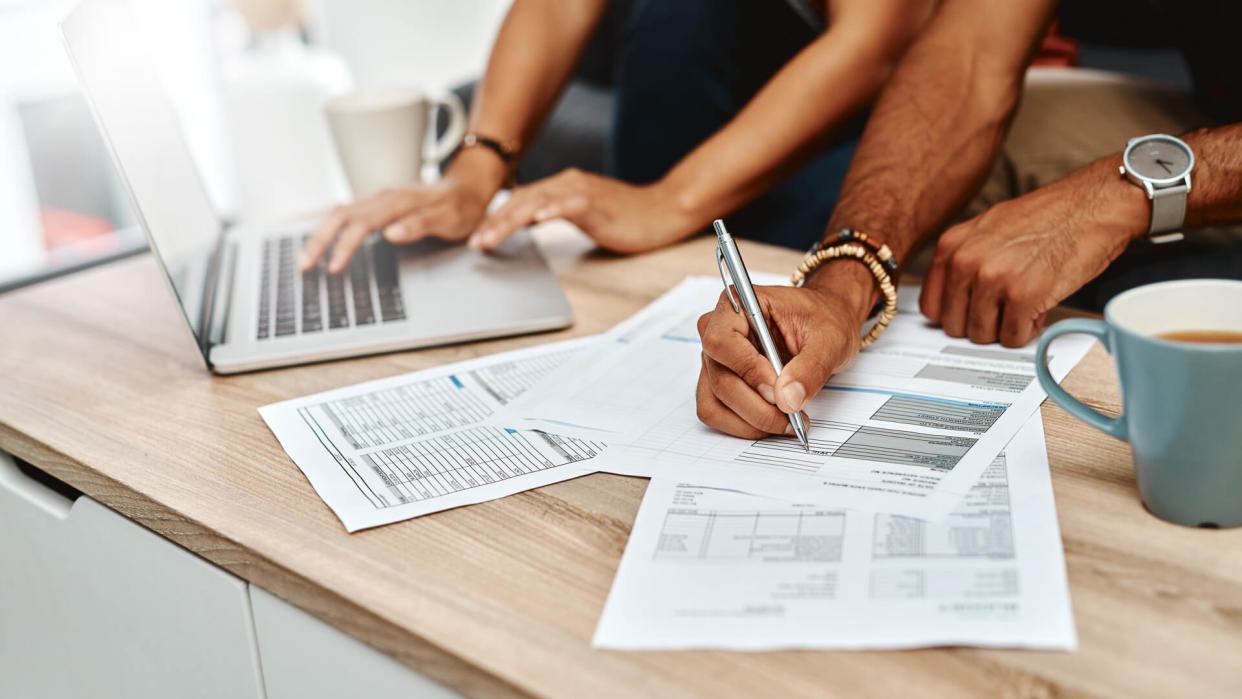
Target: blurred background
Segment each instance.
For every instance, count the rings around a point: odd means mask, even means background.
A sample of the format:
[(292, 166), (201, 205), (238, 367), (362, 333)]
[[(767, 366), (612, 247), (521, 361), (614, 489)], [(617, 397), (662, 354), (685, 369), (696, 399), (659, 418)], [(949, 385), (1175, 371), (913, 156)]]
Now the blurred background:
[[(455, 89), (468, 100), (470, 82), (479, 76), (509, 0), (130, 0), (168, 91), (184, 123), (187, 139), (221, 219), (267, 219), (303, 214), (345, 199), (346, 189), (328, 134), (321, 107), (328, 97), (360, 86), (410, 86), (428, 90)], [(74, 0), (0, 0), (0, 292), (71, 270), (146, 249), (121, 186), (79, 92), (57, 26)], [(571, 164), (590, 170), (601, 170), (611, 105), (611, 69), (632, 0), (614, 0), (562, 101), (517, 171), (519, 183), (545, 176)], [(1189, 86), (1189, 75), (1180, 55), (1127, 29), (1121, 47), (1115, 36), (1068, 42), (1050, 33), (1037, 64), (1118, 70), (1180, 87)], [(1064, 0), (1061, 13), (1082, 4), (1100, 15), (1099, 4)]]
[[(322, 116), (322, 101), (353, 86), (400, 85), (440, 91), (474, 78), (482, 71), (490, 44), (508, 4), (507, 0), (131, 0), (165, 84), (185, 125), (187, 139), (218, 212), (226, 219), (279, 217), (303, 213), (344, 199), (346, 191)], [(0, 0), (0, 290), (92, 263), (145, 249), (145, 243), (79, 89), (62, 45), (58, 24), (74, 0)]]

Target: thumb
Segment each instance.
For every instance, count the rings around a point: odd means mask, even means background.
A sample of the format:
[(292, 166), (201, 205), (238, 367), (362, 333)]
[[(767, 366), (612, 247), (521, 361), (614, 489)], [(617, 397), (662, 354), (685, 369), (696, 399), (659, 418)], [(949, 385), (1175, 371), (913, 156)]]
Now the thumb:
[(843, 338), (835, 337), (840, 332), (829, 330), (813, 335), (790, 360), (779, 375), (775, 385), (776, 405), (782, 412), (791, 413), (803, 410), (812, 397), (823, 387), (833, 373), (849, 362), (853, 355)]

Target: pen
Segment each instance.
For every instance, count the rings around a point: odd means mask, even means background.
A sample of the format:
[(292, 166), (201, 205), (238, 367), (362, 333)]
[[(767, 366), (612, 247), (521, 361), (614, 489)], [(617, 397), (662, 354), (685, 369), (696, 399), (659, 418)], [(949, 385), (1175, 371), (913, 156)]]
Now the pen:
[[(716, 250), (717, 264), (726, 293), (735, 311), (745, 315), (765, 354), (778, 376), (783, 369), (783, 364), (777, 351), (761, 307), (753, 288), (746, 268), (736, 245), (721, 219), (717, 219), (712, 223), (718, 239)], [(802, 412), (789, 414), (790, 424), (803, 449), (809, 453), (809, 441)], [(729, 279), (725, 277), (727, 266)], [(730, 279), (734, 292), (730, 291)]]

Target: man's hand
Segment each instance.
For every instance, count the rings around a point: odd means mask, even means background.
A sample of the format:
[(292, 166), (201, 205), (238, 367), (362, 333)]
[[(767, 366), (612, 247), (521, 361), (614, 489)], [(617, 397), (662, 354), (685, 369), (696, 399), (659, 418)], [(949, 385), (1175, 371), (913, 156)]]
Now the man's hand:
[(698, 415), (703, 423), (732, 435), (750, 439), (791, 430), (787, 415), (802, 410), (833, 373), (847, 366), (859, 351), (861, 319), (867, 311), (858, 312), (859, 300), (870, 295), (842, 296), (807, 286), (803, 288), (775, 287), (756, 287), (756, 293), (767, 316), (778, 348), (789, 359), (779, 377), (751, 339), (746, 317), (735, 311), (723, 293), (715, 310), (699, 318), (698, 326), (703, 348), (702, 367), (696, 394)]
[(939, 322), (947, 334), (980, 343), (999, 342), (1008, 347), (1022, 347), (1040, 332), (1046, 312), (1095, 277), (1123, 252), (1128, 243), (1145, 232), (1151, 207), (1141, 189), (1119, 177), (1117, 156), (1100, 161), (1019, 198), (1000, 203), (979, 216), (950, 228), (940, 238), (920, 296), (921, 311), (932, 321)]
[(548, 178), (515, 189), (507, 202), (487, 218), (467, 244), (481, 250), (492, 250), (521, 227), (563, 217), (575, 224), (603, 248), (620, 253), (637, 253), (670, 244), (695, 232), (695, 224), (676, 212), (674, 202), (655, 185), (638, 186), (571, 168)]

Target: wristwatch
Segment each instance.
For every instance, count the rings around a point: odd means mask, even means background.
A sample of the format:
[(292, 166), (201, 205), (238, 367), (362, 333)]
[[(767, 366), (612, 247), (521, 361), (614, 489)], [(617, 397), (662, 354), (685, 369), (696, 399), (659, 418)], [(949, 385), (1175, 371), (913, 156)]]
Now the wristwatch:
[(1125, 149), (1120, 174), (1145, 190), (1153, 206), (1148, 236), (1152, 243), (1176, 242), (1183, 238), (1181, 231), (1185, 216), (1187, 196), (1191, 188), (1190, 175), (1195, 163), (1193, 152), (1187, 144), (1178, 138), (1164, 134), (1154, 134), (1129, 140)]

